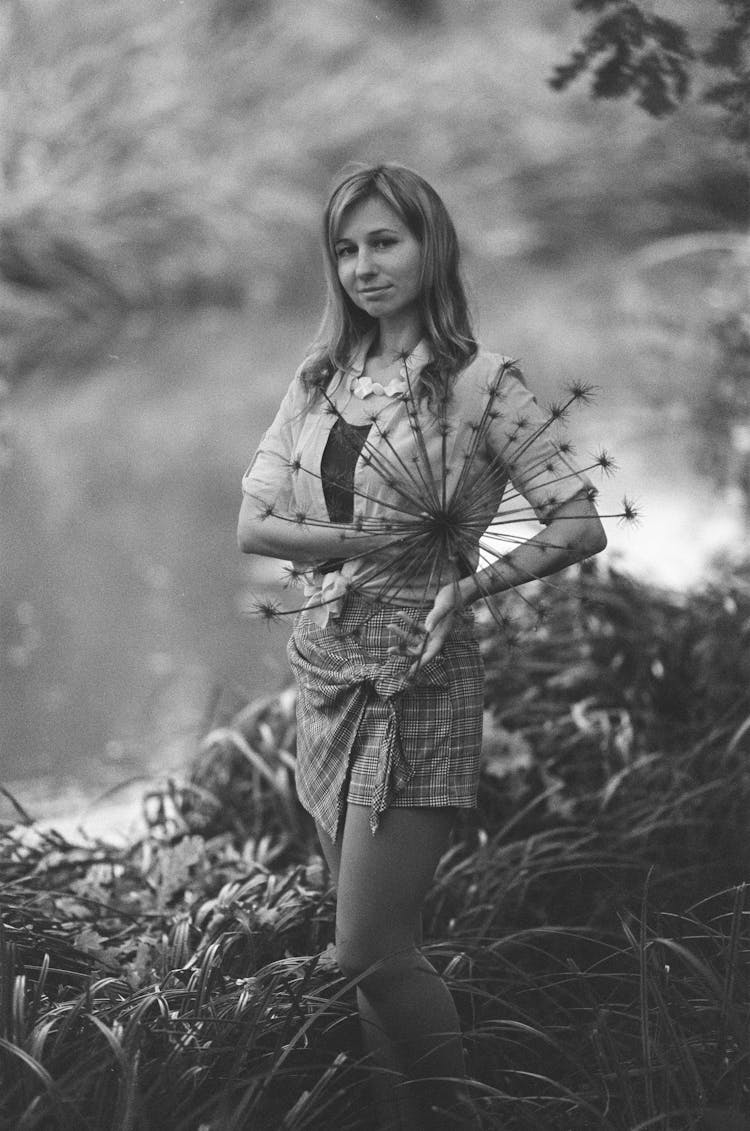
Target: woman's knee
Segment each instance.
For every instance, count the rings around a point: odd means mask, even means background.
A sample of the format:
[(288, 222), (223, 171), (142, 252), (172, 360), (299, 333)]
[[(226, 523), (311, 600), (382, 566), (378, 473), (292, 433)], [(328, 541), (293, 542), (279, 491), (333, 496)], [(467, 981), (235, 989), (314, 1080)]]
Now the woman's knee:
[(373, 987), (380, 984), (385, 984), (406, 975), (420, 965), (421, 956), (414, 944), (414, 939), (407, 941), (402, 947), (395, 944), (386, 944), (378, 945), (377, 941), (370, 938), (338, 937), (336, 944), (337, 963), (342, 974), (348, 979), (356, 979)]

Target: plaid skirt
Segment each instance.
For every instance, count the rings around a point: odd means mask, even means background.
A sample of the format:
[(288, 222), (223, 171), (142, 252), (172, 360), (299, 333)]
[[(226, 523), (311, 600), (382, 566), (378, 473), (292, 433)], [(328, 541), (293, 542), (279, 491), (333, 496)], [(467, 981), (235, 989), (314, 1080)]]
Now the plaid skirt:
[(300, 802), (335, 842), (347, 801), (370, 806), (370, 828), (374, 834), (382, 814), (388, 807), (476, 807), (482, 732), (484, 672), (470, 612), (461, 615), (440, 652), (409, 682), (407, 674), (412, 658), (387, 651), (399, 638), (388, 626), (401, 613), (424, 620), (426, 609), (383, 606), (351, 593), (345, 599), (340, 616), (322, 627), (303, 611), (299, 616), (286, 651), (298, 685), (296, 786)]

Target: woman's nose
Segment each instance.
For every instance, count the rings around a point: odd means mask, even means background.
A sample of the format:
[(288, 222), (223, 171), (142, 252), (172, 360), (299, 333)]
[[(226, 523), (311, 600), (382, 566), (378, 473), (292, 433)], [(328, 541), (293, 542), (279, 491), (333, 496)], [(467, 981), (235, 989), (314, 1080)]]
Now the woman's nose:
[(369, 248), (361, 248), (358, 253), (355, 268), (357, 277), (367, 277), (373, 274), (374, 266)]

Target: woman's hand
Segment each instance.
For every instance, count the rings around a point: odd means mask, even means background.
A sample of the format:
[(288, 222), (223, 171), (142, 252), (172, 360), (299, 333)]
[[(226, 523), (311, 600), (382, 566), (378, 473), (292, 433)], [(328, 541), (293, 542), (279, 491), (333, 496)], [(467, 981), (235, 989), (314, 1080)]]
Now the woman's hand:
[(440, 653), (453, 625), (455, 616), (463, 607), (460, 591), (454, 582), (441, 588), (436, 595), (433, 605), (422, 626), (411, 618), (401, 615), (402, 624), (392, 623), (388, 627), (400, 637), (402, 643), (390, 647), (389, 652), (394, 653), (398, 652), (415, 657), (415, 661), (409, 669), (409, 676), (414, 675)]

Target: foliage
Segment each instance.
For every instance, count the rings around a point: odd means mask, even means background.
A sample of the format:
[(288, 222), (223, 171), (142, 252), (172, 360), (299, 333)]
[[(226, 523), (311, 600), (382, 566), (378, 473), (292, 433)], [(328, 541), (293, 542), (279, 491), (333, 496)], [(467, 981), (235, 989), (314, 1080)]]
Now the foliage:
[[(644, 11), (635, 3), (627, 0), (616, 4), (616, 10), (602, 15), (584, 39), (582, 48), (576, 51), (568, 64), (558, 66), (551, 83), (554, 89), (562, 89), (590, 67), (598, 56), (609, 53), (594, 69), (591, 92), (597, 98), (615, 98), (634, 92), (637, 104), (655, 117), (659, 117), (675, 109), (685, 96), (689, 86), (687, 65), (694, 57), (685, 30), (674, 22)], [(589, 0), (579, 0), (574, 5), (578, 10), (611, 8), (612, 3), (606, 0), (594, 3)]]
[(710, 46), (703, 54), (702, 58), (710, 67), (728, 70), (730, 75), (708, 87), (704, 96), (707, 102), (714, 103), (723, 108), (726, 114), (729, 135), (746, 145), (750, 140), (750, 3), (746, 0), (721, 0), (722, 5), (727, 9), (728, 22), (717, 30)]
[(717, 0), (724, 11), (722, 25), (713, 32), (709, 45), (700, 51), (693, 47), (688, 29), (674, 20), (660, 16), (631, 0), (574, 0), (574, 9), (584, 12), (600, 13), (567, 63), (557, 66), (550, 82), (554, 90), (561, 90), (589, 70), (593, 71), (591, 88), (594, 98), (618, 98), (634, 93), (637, 104), (653, 117), (661, 117), (674, 111), (687, 98), (694, 61), (699, 60), (709, 69), (729, 72), (725, 77), (708, 84), (702, 94), (703, 100), (721, 107), (725, 115), (727, 134), (744, 145), (750, 141), (750, 3), (746, 0)]
[[(587, 569), (582, 577), (564, 579), (541, 628), (520, 598), (512, 600), (521, 643), (511, 656), (487, 636), (488, 717), (479, 811), (463, 817), (424, 907), (427, 950), (455, 994), (466, 1036), (473, 1090), (486, 1128), (631, 1131), (635, 1128), (729, 1128), (747, 1119), (748, 935), (747, 895), (750, 712), (746, 645), (750, 624), (750, 587), (744, 571), (686, 600)], [(230, 1129), (368, 1128), (366, 1080), (357, 1045), (353, 986), (339, 976), (332, 953), (334, 904), (306, 817), (287, 808), (289, 761), (293, 756), (293, 697), (255, 703), (207, 737), (190, 783), (157, 790), (145, 800), (150, 832), (122, 849), (97, 841), (76, 845), (32, 827), (7, 828), (0, 842), (0, 1064), (5, 1084), (0, 1101), (1, 1125), (22, 1128)], [(233, 793), (254, 802), (226, 813), (222, 801)], [(242, 753), (231, 774), (226, 752)]]
[[(720, 570), (714, 583), (682, 595), (651, 589), (614, 572), (604, 581), (584, 566), (581, 577), (546, 595), (544, 620), (524, 646), (524, 663), (489, 642), (489, 701), (518, 727), (520, 722), (537, 718), (536, 701), (544, 705), (542, 719), (558, 737), (572, 699), (611, 712), (613, 722), (622, 711), (628, 713), (622, 732), (640, 736), (637, 744), (625, 743), (623, 755), (657, 749), (677, 754), (693, 741), (707, 739), (716, 727), (731, 727), (733, 720), (741, 722), (749, 701), (750, 672), (747, 641), (750, 630), (750, 590), (746, 569)], [(528, 618), (518, 596), (516, 618)], [(549, 716), (557, 698), (560, 714)], [(622, 745), (611, 731), (615, 747)]]
[(722, 292), (718, 291), (708, 328), (714, 349), (712, 373), (696, 411), (695, 417), (706, 438), (706, 462), (720, 484), (750, 513), (750, 316), (747, 311), (750, 294), (750, 276), (747, 253), (740, 259), (733, 277), (727, 278)]

